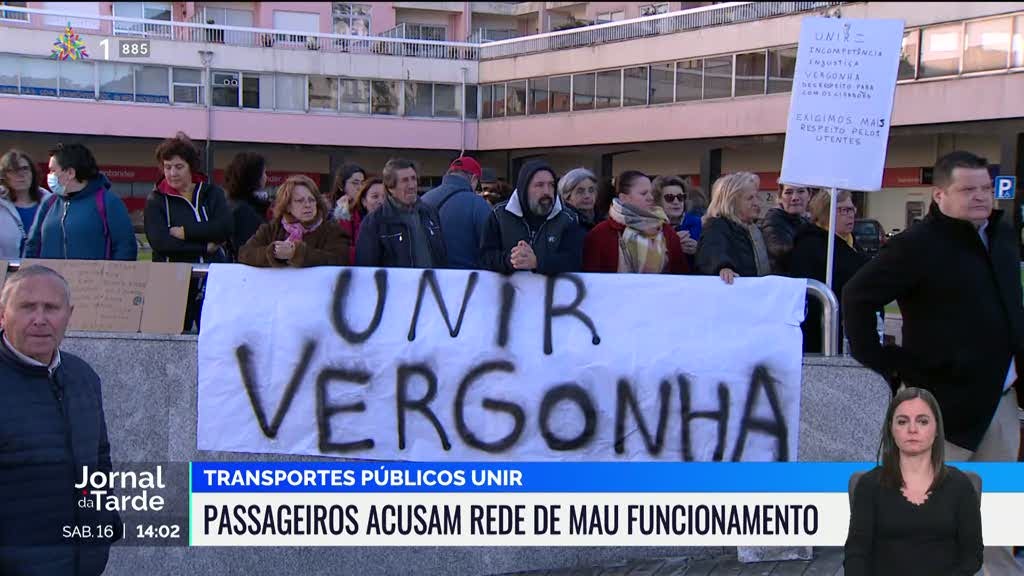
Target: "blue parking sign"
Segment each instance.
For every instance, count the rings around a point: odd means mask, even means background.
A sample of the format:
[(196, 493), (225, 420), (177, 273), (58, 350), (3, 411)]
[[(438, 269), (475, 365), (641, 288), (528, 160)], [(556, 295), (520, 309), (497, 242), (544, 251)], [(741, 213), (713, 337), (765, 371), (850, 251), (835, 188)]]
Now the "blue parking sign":
[(1013, 200), (1015, 196), (1015, 176), (997, 176), (994, 180), (994, 197), (998, 200)]

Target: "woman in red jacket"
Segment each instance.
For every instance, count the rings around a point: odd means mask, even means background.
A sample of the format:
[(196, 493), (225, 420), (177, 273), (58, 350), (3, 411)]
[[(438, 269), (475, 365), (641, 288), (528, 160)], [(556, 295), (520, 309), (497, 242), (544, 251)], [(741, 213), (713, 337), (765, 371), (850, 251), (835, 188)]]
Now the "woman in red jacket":
[(639, 171), (627, 171), (620, 174), (616, 182), (616, 196), (613, 200), (607, 220), (598, 224), (585, 238), (583, 270), (588, 272), (689, 274), (689, 267), (682, 251), (679, 239), (671, 227), (663, 210), (656, 205), (650, 178)]

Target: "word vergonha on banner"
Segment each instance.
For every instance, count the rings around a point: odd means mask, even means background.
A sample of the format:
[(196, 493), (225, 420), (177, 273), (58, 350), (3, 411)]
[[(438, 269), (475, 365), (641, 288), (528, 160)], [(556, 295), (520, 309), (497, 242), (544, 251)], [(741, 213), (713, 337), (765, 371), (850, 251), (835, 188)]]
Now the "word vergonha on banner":
[(235, 265), (212, 265), (209, 275), (199, 345), (198, 447), (202, 450), (339, 456), (380, 460), (543, 461), (562, 460), (787, 461), (796, 459), (799, 433), (802, 322), (806, 281), (786, 278), (742, 279), (731, 287), (712, 277), (653, 278), (640, 275), (583, 274), (554, 277), (529, 274), (506, 276), (479, 271), (348, 268), (265, 270)]
[(864, 191), (878, 191), (881, 187), (896, 84), (901, 56), (904, 23), (900, 20), (846, 19), (807, 17), (802, 22), (787, 128), (782, 171), (779, 181), (789, 184)]

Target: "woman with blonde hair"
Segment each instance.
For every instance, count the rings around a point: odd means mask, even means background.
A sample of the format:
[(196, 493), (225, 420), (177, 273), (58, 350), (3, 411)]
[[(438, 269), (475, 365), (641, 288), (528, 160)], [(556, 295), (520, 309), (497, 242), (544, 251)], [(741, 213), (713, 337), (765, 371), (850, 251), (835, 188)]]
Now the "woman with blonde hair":
[(314, 182), (305, 175), (292, 175), (278, 189), (272, 211), (273, 217), (271, 221), (260, 226), (257, 232), (239, 251), (239, 262), (253, 266), (262, 267), (302, 267), (346, 265), (350, 263), (351, 237), (329, 218), (329, 208)]
[(767, 251), (760, 230), (755, 224), (761, 209), (758, 193), (760, 182), (755, 174), (748, 172), (739, 172), (720, 177), (713, 185), (711, 202), (702, 220), (702, 234), (698, 245), (696, 263), (698, 273), (706, 275), (719, 275), (724, 282), (731, 285), (736, 277), (755, 277), (769, 275), (770, 267)]

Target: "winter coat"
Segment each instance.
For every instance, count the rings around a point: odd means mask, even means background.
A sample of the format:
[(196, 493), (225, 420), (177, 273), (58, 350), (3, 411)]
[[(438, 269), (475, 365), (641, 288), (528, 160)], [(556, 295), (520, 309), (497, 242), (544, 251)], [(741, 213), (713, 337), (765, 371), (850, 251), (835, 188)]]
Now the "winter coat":
[[(815, 224), (808, 223), (797, 232), (790, 258), (790, 276), (797, 278), (805, 278), (814, 279), (824, 283), (826, 279), (828, 232)], [(832, 289), (834, 293), (841, 294), (845, 285), (869, 259), (841, 238), (836, 235), (834, 252)], [(804, 342), (803, 349), (805, 353), (822, 353), (822, 328), (821, 324), (823, 311), (820, 301), (816, 298), (808, 298), (807, 303), (807, 314), (802, 326)], [(844, 334), (841, 324), (835, 349), (841, 350)], [(842, 318), (842, 307), (838, 316)]]
[(356, 248), (361, 222), (365, 217), (360, 208), (350, 211), (348, 219), (339, 219), (335, 221), (338, 225), (344, 234), (351, 238), (351, 244), (349, 250), (349, 258), (348, 262), (353, 265), (356, 261)]
[[(102, 260), (106, 259), (134, 261), (137, 257), (138, 246), (129, 214), (125, 204), (111, 189), (110, 181), (102, 174), (98, 174), (80, 191), (44, 200), (40, 205), (33, 225), (25, 246), (24, 257), (31, 258)], [(100, 213), (99, 194), (103, 194), (102, 203), (106, 218)]]
[[(225, 193), (218, 187), (209, 183), (202, 175), (194, 175), (195, 185), (191, 202), (182, 196), (164, 180), (160, 180), (149, 195), (144, 211), (145, 231), (153, 252), (152, 261), (157, 262), (182, 262), (195, 263), (228, 261), (226, 251), (222, 250), (215, 254), (208, 254), (207, 247), (209, 243), (226, 244), (232, 236), (233, 215), (227, 204)], [(170, 235), (170, 227), (184, 227), (184, 241)]]
[[(356, 265), (362, 266), (411, 268), (415, 266), (415, 259), (411, 231), (402, 218), (401, 210), (389, 197), (380, 207), (365, 217), (360, 224), (358, 239), (356, 243)], [(435, 210), (418, 199), (412, 210), (418, 217), (427, 240), (433, 268), (447, 268), (447, 255), (439, 216)]]
[[(943, 414), (946, 439), (963, 448), (975, 451), (985, 434), (1002, 396), (1011, 358), (1015, 358), (1018, 375), (1024, 366), (1024, 317), (1017, 237), (1006, 214), (998, 210), (991, 213), (986, 230), (990, 246), (987, 250), (972, 222), (947, 217), (934, 203), (924, 220), (894, 238), (847, 283), (842, 293), (846, 332), (854, 358), (884, 376), (895, 390), (901, 384), (929, 389), (938, 401)], [(903, 346), (881, 346), (877, 333), (874, 312), (895, 299), (902, 313)]]
[[(620, 256), (619, 244), (625, 226), (609, 218), (595, 227), (585, 238), (583, 270), (587, 272), (599, 272), (614, 273), (618, 272)], [(663, 273), (668, 274), (686, 274), (690, 271), (689, 266), (684, 256), (678, 236), (668, 223), (663, 226), (662, 231), (668, 252), (667, 265)]]
[(585, 234), (574, 212), (564, 209), (559, 196), (555, 195), (554, 204), (549, 214), (533, 230), (524, 211), (530, 209), (522, 204), (533, 176), (543, 170), (554, 173), (553, 169), (543, 161), (535, 160), (525, 164), (520, 171), (516, 189), (508, 200), (495, 206), (490, 216), (481, 246), (481, 262), (484, 269), (510, 274), (515, 271), (511, 264), (511, 251), (521, 241), (527, 242), (533, 250), (537, 260), (536, 272), (549, 275), (572, 272), (579, 272), (582, 268), (583, 247)]
[(265, 206), (253, 200), (233, 201), (229, 199), (228, 204), (232, 214), (233, 227), (230, 241), (227, 250), (232, 261), (238, 261), (238, 255), (241, 248), (251, 238), (255, 235), (257, 231), (266, 221), (265, 215), (266, 211)]
[(325, 220), (314, 230), (304, 235), (303, 240), (295, 245), (295, 253), (289, 261), (278, 260), (273, 253), (273, 242), (286, 240), (288, 235), (281, 222), (278, 220), (261, 225), (255, 235), (249, 239), (239, 252), (238, 262), (257, 267), (290, 267), (336, 266), (347, 265), (351, 263), (349, 259), (351, 239), (334, 221)]
[(722, 269), (729, 268), (742, 277), (758, 277), (753, 244), (747, 229), (740, 224), (726, 218), (716, 217), (704, 222), (700, 240), (698, 244), (696, 259), (697, 273), (705, 275), (718, 275)]
[(450, 267), (460, 269), (479, 269), (479, 250), (483, 234), (492, 210), (491, 205), (471, 188), (469, 181), (460, 175), (449, 174), (443, 177), (442, 184), (423, 195), (422, 201), (439, 212), (442, 227), (445, 231), (444, 237)]
[(803, 216), (791, 214), (779, 208), (772, 208), (766, 214), (760, 226), (771, 264), (772, 273), (778, 275), (787, 275), (789, 266), (789, 258), (797, 231), (803, 226), (809, 223)]
[(20, 259), (23, 240), (25, 236), (24, 226), (19, 213), (13, 203), (7, 199), (0, 197), (0, 258), (9, 259)]
[[(51, 375), (48, 368), (29, 365), (0, 342), (0, 380), (3, 384), (4, 401), (0, 403), (0, 553), (0, 574), (15, 576), (48, 576), (52, 575), (99, 576), (106, 566), (110, 543), (121, 536), (121, 519), (117, 513), (78, 507), (82, 495), (74, 486), (79, 480), (83, 465), (93, 471), (111, 472), (110, 448), (103, 409), (100, 378), (86, 362), (67, 352), (60, 352), (60, 362)], [(89, 526), (95, 535), (99, 525), (113, 525), (115, 537), (107, 541), (95, 539), (91, 545), (63, 541), (63, 526)]]

